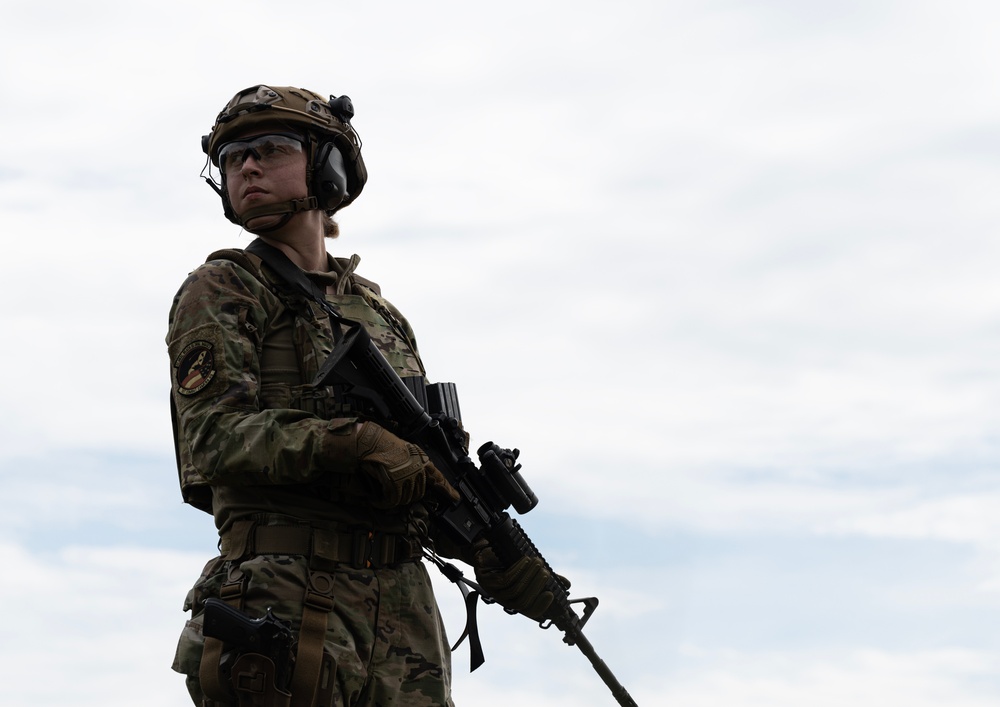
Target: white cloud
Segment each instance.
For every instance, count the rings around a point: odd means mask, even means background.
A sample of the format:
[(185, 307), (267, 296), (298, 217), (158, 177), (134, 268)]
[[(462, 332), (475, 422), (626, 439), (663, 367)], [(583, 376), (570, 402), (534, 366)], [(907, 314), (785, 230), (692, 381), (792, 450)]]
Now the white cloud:
[(975, 544), (1000, 549), (1000, 493), (988, 492), (974, 495), (956, 495), (916, 502), (900, 508), (883, 508), (877, 513), (843, 518), (832, 523), (830, 531), (843, 533), (859, 533), (873, 536), (918, 539), (932, 539)]
[(5, 704), (15, 707), (31, 705), (133, 705), (139, 702), (156, 706), (181, 705), (187, 699), (182, 678), (169, 671), (173, 648), (184, 619), (179, 607), (189, 584), (197, 577), (204, 560), (189, 554), (142, 548), (101, 548), (69, 546), (54, 556), (39, 557), (7, 543), (0, 547), (4, 567), (17, 569), (6, 574), (0, 598), (7, 609), (0, 644), (0, 668)]
[[(0, 81), (14, 108), (3, 117), (10, 139), (0, 166), (6, 256), (0, 264), (1, 369), (6, 372), (0, 430), (8, 531), (27, 540), (66, 531), (78, 545), (39, 557), (11, 544), (3, 547), (4, 566), (19, 568), (2, 598), (7, 606), (45, 607), (41, 627), (19, 611), (2, 670), (24, 676), (58, 657), (66, 675), (4, 703), (63, 704), (69, 693), (102, 703), (184, 704), (183, 687), (165, 667), (182, 619), (178, 604), (204, 558), (153, 551), (99, 551), (89, 535), (186, 522), (156, 513), (172, 477), (164, 328), (169, 300), (187, 272), (215, 248), (248, 243), (197, 176), (203, 162), (198, 140), (232, 92), (260, 81), (289, 82), (353, 96), (371, 177), (363, 198), (341, 216), (345, 234), (332, 249), (362, 253), (362, 267), (412, 319), (433, 377), (457, 382), (472, 435), (523, 449), (525, 472), (550, 511), (586, 520), (588, 538), (630, 527), (653, 555), (676, 551), (673, 534), (713, 543), (755, 538), (955, 545), (972, 556), (950, 586), (960, 596), (996, 594), (997, 331), (995, 134), (1000, 101), (992, 88), (998, 11), (986, 2), (789, 4), (517, 3), (496, 10), (457, 2), (344, 7), (294, 1), (281, 13), (265, 2), (149, 5), (39, 3), (12, 8), (0, 29), (0, 58), (12, 68)], [(707, 643), (685, 671), (638, 668), (629, 684), (640, 704), (986, 704), (990, 695), (980, 638), (966, 629), (948, 650), (900, 651), (882, 644), (800, 656), (777, 645), (754, 655)], [(501, 671), (459, 680), (462, 704), (609, 704), (581, 657), (529, 625), (494, 629), (556, 677), (530, 673), (510, 687), (523, 664), (490, 658)], [(603, 576), (583, 553), (562, 559), (572, 579), (604, 599), (597, 617), (625, 624), (683, 606), (648, 589)], [(104, 475), (94, 464), (112, 452), (158, 461)], [(732, 602), (744, 577), (726, 563), (712, 579)], [(656, 637), (638, 636), (636, 654), (664, 652)], [(911, 596), (944, 591), (921, 577)], [(267, 16), (266, 37), (240, 18)], [(935, 627), (951, 621), (936, 605), (926, 610)], [(623, 644), (613, 643), (605, 657), (620, 669)]]
[(989, 685), (996, 656), (989, 653), (952, 649), (892, 653), (870, 649), (860, 649), (832, 655), (766, 654), (704, 651), (690, 646), (686, 652), (692, 663), (664, 680), (652, 704), (680, 704), (702, 707), (724, 704), (745, 707), (779, 707), (805, 704), (829, 707), (851, 704), (859, 707), (903, 704), (928, 707), (944, 704), (959, 704), (971, 707), (990, 705), (996, 698)]

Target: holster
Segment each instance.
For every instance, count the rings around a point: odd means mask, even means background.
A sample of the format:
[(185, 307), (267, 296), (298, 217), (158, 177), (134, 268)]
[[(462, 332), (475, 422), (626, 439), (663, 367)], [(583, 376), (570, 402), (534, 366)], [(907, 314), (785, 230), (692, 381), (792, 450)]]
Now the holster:
[[(234, 689), (240, 707), (332, 707), (337, 701), (336, 666), (332, 657), (324, 649), (329, 614), (334, 608), (335, 578), (326, 568), (331, 564), (355, 567), (380, 567), (400, 562), (413, 561), (418, 557), (419, 546), (405, 537), (367, 531), (323, 531), (300, 526), (261, 526), (249, 521), (239, 521), (222, 540), (221, 549), (229, 567), (229, 573), (221, 588), (219, 597), (234, 607), (242, 609), (245, 579), (238, 568), (240, 559), (257, 553), (299, 555), (309, 557), (310, 565), (303, 601), (303, 613), (298, 632), (297, 646), (289, 693), (275, 685), (276, 667), (268, 657), (256, 653), (223, 654), (223, 643), (217, 639), (206, 637), (200, 672), (201, 687), (206, 697), (225, 705), (232, 704)], [(314, 562), (323, 565), (324, 569), (314, 567)]]
[(264, 655), (252, 653), (246, 653), (237, 657), (229, 671), (231, 684), (237, 697), (239, 707), (291, 707), (291, 694), (277, 688), (275, 683), (276, 669), (272, 660)]
[[(232, 699), (231, 692), (223, 673), (223, 642), (219, 639), (205, 636), (199, 671), (199, 681), (202, 691), (208, 699), (221, 705), (231, 704)], [(245, 578), (237, 566), (231, 562), (226, 562), (227, 578), (220, 589), (220, 598), (235, 608), (242, 609)], [(273, 683), (273, 662), (272, 664), (272, 685)]]

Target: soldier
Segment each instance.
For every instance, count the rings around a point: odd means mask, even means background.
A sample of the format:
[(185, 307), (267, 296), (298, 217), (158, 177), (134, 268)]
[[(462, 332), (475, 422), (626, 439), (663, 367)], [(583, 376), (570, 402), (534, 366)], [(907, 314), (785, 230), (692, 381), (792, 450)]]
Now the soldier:
[[(324, 307), (289, 285), (262, 255), (259, 244), (277, 249), (313, 282), (342, 316), (362, 325), (401, 378), (425, 375), (411, 327), (375, 284), (354, 273), (360, 258), (334, 258), (326, 252), (326, 239), (339, 235), (333, 214), (359, 197), (367, 177), (350, 101), (290, 87), (255, 86), (238, 93), (221, 112), (202, 145), (208, 157), (209, 182), (220, 195), (226, 217), (259, 237), (247, 250), (216, 251), (184, 281), (171, 307), (167, 340), (172, 370), (172, 411), (183, 500), (213, 515), (220, 535), (220, 555), (209, 562), (184, 603), (191, 616), (180, 637), (173, 668), (185, 675), (195, 705), (292, 705), (299, 707), (343, 705), (451, 705), (450, 650), (421, 553), (435, 543), (430, 516), (435, 504), (457, 501), (457, 494), (419, 448), (396, 437), (331, 387), (312, 384), (338, 334)], [(202, 634), (205, 599), (215, 597), (255, 618), (269, 610), (292, 627), (297, 640), (290, 679), (266, 660), (239, 664), (230, 646)], [(545, 605), (539, 568), (500, 568), (487, 548), (452, 548), (447, 554), (475, 563), (479, 580), (506, 608), (537, 616)]]

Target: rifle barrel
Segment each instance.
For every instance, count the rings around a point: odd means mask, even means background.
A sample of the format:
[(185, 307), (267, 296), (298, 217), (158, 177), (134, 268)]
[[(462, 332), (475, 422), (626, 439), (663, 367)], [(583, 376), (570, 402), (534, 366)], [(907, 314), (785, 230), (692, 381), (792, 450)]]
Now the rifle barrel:
[(637, 707), (636, 703), (626, 689), (619, 681), (607, 665), (598, 655), (596, 651), (581, 631), (577, 631), (573, 637), (573, 642), (590, 661), (594, 669), (611, 691), (613, 696), (621, 707)]

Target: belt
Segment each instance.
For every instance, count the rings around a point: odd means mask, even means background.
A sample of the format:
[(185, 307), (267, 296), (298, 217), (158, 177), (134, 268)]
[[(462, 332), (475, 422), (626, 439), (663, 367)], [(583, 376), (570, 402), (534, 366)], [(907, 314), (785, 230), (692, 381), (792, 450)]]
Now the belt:
[(358, 568), (378, 568), (419, 559), (422, 554), (421, 543), (409, 536), (364, 529), (328, 530), (302, 525), (260, 525), (251, 520), (237, 521), (220, 539), (220, 552), (226, 560), (234, 560), (251, 555), (277, 554), (282, 555), (299, 555)]

